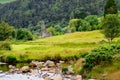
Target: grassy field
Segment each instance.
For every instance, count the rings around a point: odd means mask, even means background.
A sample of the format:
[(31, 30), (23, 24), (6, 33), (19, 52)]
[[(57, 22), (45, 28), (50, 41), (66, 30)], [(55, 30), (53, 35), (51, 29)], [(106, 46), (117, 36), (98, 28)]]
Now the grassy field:
[(17, 1), (15, 0), (0, 0), (0, 3), (3, 4), (8, 3), (13, 1)]
[(105, 44), (101, 44), (101, 42), (106, 40), (103, 35), (100, 31), (91, 31), (87, 32), (79, 32), (68, 34), (57, 36), (51, 37), (40, 39), (35, 40), (33, 41), (13, 43), (12, 46), (12, 51), (3, 51), (2, 54), (6, 56), (7, 56), (11, 55), (16, 57), (18, 61), (21, 61), (34, 60), (32, 59), (37, 60), (42, 60), (46, 58), (47, 59), (52, 58), (56, 58), (61, 57), (63, 59), (67, 58), (71, 58), (77, 55), (80, 55), (82, 53), (88, 52), (92, 49), (99, 46), (104, 45), (106, 45), (106, 42)]
[[(18, 62), (26, 62), (32, 60), (42, 60), (55, 59), (59, 59), (59, 58), (64, 60), (67, 59), (72, 60), (70, 59), (76, 57), (74, 56), (79, 56), (84, 53), (87, 52), (89, 52), (94, 48), (101, 46), (106, 46), (110, 45), (105, 41), (107, 41), (104, 37), (104, 35), (98, 30), (94, 31), (82, 32), (77, 32), (69, 34), (62, 35), (51, 37), (41, 39), (37, 39), (33, 41), (23, 42), (13, 42), (11, 46), (12, 46), (12, 50), (10, 51), (0, 51), (0, 54), (3, 55), (4, 55), (4, 57), (12, 56), (16, 58)], [(118, 62), (105, 66), (98, 65), (88, 74), (88, 78), (90, 75), (90, 77), (95, 78), (101, 80), (114, 80), (114, 76), (113, 78), (112, 75), (116, 75), (115, 80), (116, 78), (116, 80), (120, 78), (119, 76), (120, 72), (120, 62)], [(74, 61), (71, 63), (69, 64), (73, 65), (75, 73), (77, 74), (81, 68), (80, 66), (82, 66), (82, 60), (85, 58), (81, 58), (76, 61)], [(115, 41), (119, 39), (120, 38), (117, 38), (113, 40)], [(103, 76), (105, 75), (107, 77), (101, 77), (103, 74)]]
[(96, 66), (89, 74), (92, 78), (94, 78), (98, 80), (119, 80), (120, 78), (119, 74), (120, 76), (120, 62), (118, 61), (119, 62), (115, 62), (109, 65), (104, 66), (100, 65)]

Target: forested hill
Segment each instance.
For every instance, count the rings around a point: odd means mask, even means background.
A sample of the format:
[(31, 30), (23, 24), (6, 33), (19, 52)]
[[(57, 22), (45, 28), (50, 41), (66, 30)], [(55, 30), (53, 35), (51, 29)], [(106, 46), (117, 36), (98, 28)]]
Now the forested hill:
[[(58, 23), (63, 26), (66, 26), (68, 22), (71, 18), (83, 18), (88, 15), (90, 14), (101, 15), (103, 14), (103, 8), (106, 1), (107, 0), (18, 0), (13, 2), (4, 4), (0, 4), (0, 16), (1, 20), (5, 20), (5, 21), (10, 23), (12, 25), (16, 27), (28, 27), (29, 24), (36, 25), (39, 21), (43, 20), (47, 23), (47, 27), (48, 26), (55, 24), (54, 25)], [(116, 0), (117, 5), (118, 5), (120, 11), (120, 0)]]
[(1, 5), (2, 4), (9, 3), (17, 0), (0, 0)]

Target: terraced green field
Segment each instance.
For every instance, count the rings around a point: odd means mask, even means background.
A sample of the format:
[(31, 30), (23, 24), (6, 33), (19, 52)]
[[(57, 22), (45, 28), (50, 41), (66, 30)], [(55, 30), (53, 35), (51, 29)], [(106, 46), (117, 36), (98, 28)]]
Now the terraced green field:
[(11, 55), (16, 57), (18, 61), (22, 61), (33, 60), (33, 59), (36, 60), (42, 60), (46, 58), (52, 58), (59, 57), (59, 56), (64, 59), (65, 58), (69, 58), (82, 53), (88, 52), (92, 49), (99, 46), (104, 45), (106, 45), (106, 43), (101, 43), (102, 41), (106, 41), (106, 38), (105, 40), (103, 33), (102, 35), (100, 31), (91, 31), (87, 32), (79, 32), (68, 34), (62, 35), (51, 37), (40, 39), (35, 40), (33, 41), (23, 42), (13, 43), (12, 46), (12, 51), (5, 51), (1, 52), (6, 56), (10, 56)]

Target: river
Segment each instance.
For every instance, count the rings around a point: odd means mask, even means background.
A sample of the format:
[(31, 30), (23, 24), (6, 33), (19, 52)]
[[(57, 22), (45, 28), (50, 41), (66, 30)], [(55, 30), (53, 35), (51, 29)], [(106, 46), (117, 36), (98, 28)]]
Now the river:
[(18, 68), (20, 68), (24, 66), (28, 66), (30, 64), (28, 63), (21, 63), (9, 64), (4, 63), (0, 62), (0, 70), (4, 71), (2, 72), (7, 72), (9, 69), (9, 65), (13, 65), (17, 67)]

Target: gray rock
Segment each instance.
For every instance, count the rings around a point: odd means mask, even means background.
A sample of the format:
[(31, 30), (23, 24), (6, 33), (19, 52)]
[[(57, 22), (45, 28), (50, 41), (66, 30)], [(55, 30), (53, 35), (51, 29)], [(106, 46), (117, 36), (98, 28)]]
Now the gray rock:
[(52, 77), (50, 80), (63, 80), (62, 76), (59, 75), (59, 76)]
[(58, 71), (54, 68), (50, 68), (49, 71), (49, 73), (58, 73), (55, 71)]
[(43, 66), (54, 67), (55, 65), (56, 64), (52, 61), (48, 60), (47, 62), (46, 60), (46, 64), (45, 62)]
[(30, 72), (30, 68), (28, 66), (24, 66), (19, 70), (24, 73)]
[(7, 63), (0, 62), (0, 65), (7, 64)]
[(38, 68), (43, 66), (44, 62), (34, 61), (32, 61), (29, 66), (29, 67), (33, 68), (38, 67)]
[(16, 67), (12, 65), (7, 66), (11, 69), (15, 69)]
[(50, 69), (46, 67), (45, 68), (41, 68), (41, 71), (48, 71)]
[(1, 71), (0, 69), (0, 73), (3, 73), (2, 69)]
[(59, 61), (59, 63), (63, 64), (65, 62), (63, 61)]
[(76, 75), (75, 80), (82, 80), (82, 76), (80, 75)]

